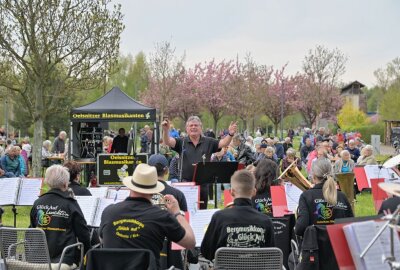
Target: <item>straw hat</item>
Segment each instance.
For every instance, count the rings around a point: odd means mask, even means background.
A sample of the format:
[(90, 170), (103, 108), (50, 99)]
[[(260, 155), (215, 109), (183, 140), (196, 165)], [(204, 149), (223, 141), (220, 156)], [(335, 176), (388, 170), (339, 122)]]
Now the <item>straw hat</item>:
[(137, 166), (132, 176), (125, 177), (123, 180), (123, 184), (131, 190), (139, 193), (148, 194), (153, 194), (161, 192), (166, 187), (158, 181), (158, 178), (156, 168), (147, 164), (142, 163)]

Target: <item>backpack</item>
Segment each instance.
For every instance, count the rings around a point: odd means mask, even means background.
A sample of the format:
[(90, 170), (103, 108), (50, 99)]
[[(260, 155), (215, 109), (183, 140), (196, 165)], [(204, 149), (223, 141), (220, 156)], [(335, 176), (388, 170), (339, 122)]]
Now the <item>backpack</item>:
[(308, 226), (304, 233), (299, 256), (299, 262), (296, 268), (298, 270), (319, 270), (319, 253), (317, 233), (315, 226)]

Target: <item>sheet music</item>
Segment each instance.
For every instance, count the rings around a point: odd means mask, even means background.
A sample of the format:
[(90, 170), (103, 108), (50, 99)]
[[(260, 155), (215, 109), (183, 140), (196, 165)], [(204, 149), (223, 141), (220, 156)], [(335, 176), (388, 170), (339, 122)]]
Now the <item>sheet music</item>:
[(377, 269), (384, 270), (389, 270), (390, 268), (387, 264), (382, 262), (383, 249), (381, 243), (378, 241), (374, 244), (366, 254), (362, 260), (360, 257), (361, 252), (366, 248), (369, 243), (373, 238), (376, 232), (376, 225), (374, 221), (367, 221), (365, 222), (361, 222), (353, 223), (349, 225), (343, 227), (347, 242), (349, 246), (353, 260), (356, 265), (357, 269), (373, 270)]
[(371, 182), (370, 179), (382, 178), (385, 179), (385, 182), (391, 182), (395, 181), (395, 182), (399, 180), (399, 177), (395, 171), (394, 171), (390, 168), (381, 168), (380, 169), (378, 165), (365, 165), (364, 168), (369, 186), (371, 186)]
[(28, 206), (33, 205), (36, 199), (40, 196), (42, 184), (42, 179), (21, 178), (21, 183), (19, 188), (18, 205), (23, 205)]
[(125, 188), (124, 189), (122, 188), (118, 190), (114, 188), (109, 188), (107, 196), (108, 199), (121, 200), (123, 200), (130, 196), (130, 190)]
[(194, 232), (195, 237), (196, 241), (196, 247), (200, 247), (206, 231), (209, 224), (214, 213), (220, 210), (218, 209), (210, 209), (206, 210), (199, 210), (196, 212), (190, 213), (190, 224)]
[(92, 187), (87, 189), (91, 192), (92, 196), (100, 198), (106, 198), (108, 193), (108, 187)]
[(120, 200), (114, 201), (116, 200), (112, 199), (100, 198), (97, 207), (95, 218), (93, 223), (93, 227), (99, 227), (101, 222), (101, 217), (104, 210), (107, 206), (120, 202)]
[(15, 205), (17, 202), (17, 198), (19, 186), (19, 182), (20, 182), (19, 178), (4, 178), (0, 179), (0, 205)]
[(291, 183), (285, 183), (285, 189), (287, 204), (288, 211), (295, 212), (297, 208), (299, 203), (300, 195), (302, 194), (302, 190), (300, 189), (296, 186)]
[(190, 213), (194, 212), (198, 210), (199, 196), (199, 186), (187, 186), (177, 185), (173, 185), (173, 187), (181, 191), (185, 196), (187, 203), (188, 210)]
[(83, 213), (85, 219), (88, 225), (92, 227), (94, 219), (96, 212), (97, 206), (99, 199), (99, 198), (91, 196), (75, 196), (76, 199)]
[[(387, 227), (382, 234), (379, 239), (380, 242), (383, 248), (385, 256), (388, 257), (392, 256), (391, 255), (390, 248), (390, 229), (391, 228)], [(395, 230), (394, 235), (394, 253), (397, 258), (400, 253), (400, 242), (398, 233)], [(375, 222), (377, 227), (376, 226), (377, 231), (386, 223), (384, 222)]]

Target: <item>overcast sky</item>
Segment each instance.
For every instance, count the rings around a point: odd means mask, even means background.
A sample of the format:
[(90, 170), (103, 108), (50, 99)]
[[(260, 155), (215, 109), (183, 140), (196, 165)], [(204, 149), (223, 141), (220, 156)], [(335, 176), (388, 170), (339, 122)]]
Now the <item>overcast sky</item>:
[(238, 55), (243, 58), (248, 51), (258, 63), (280, 67), (288, 62), (288, 73), (293, 74), (301, 70), (303, 59), (308, 50), (320, 44), (330, 48), (339, 48), (348, 58), (345, 75), (341, 78), (343, 82), (358, 80), (370, 87), (377, 83), (372, 72), (396, 57), (400, 57), (400, 1), (394, 0), (291, 0), (140, 0), (113, 0), (121, 3), (126, 27), (122, 35), (121, 51), (125, 54), (130, 53), (134, 55), (141, 51), (148, 54), (152, 52), (157, 42), (170, 41), (176, 49), (178, 55), (186, 52), (186, 66), (212, 59), (233, 59)]

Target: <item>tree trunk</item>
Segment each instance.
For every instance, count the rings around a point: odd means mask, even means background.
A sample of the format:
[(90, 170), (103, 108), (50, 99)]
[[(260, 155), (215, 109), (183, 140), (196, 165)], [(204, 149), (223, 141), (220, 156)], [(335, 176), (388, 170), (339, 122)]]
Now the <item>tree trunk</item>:
[(43, 128), (43, 120), (41, 117), (37, 117), (39, 118), (34, 122), (34, 141), (32, 149), (32, 165), (33, 177), (41, 177), (41, 155)]
[(274, 125), (274, 137), (277, 137), (278, 128), (279, 122), (275, 122), (273, 123)]

